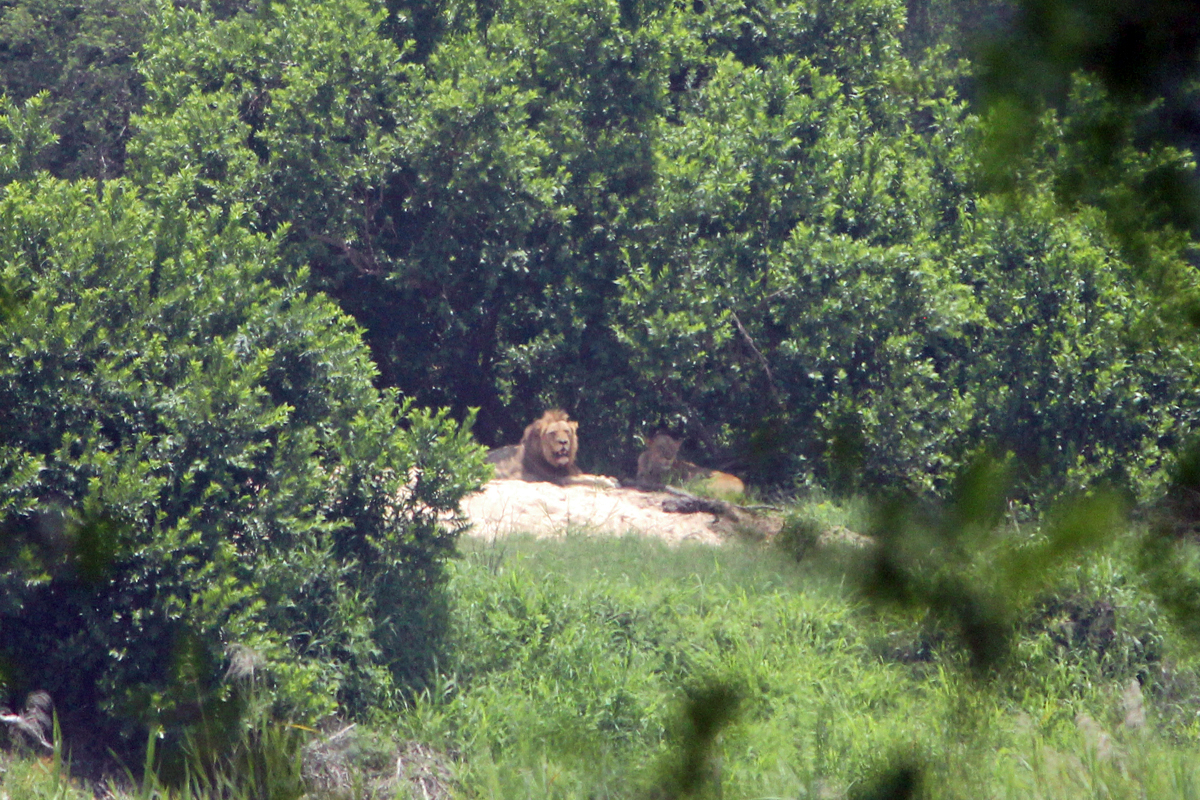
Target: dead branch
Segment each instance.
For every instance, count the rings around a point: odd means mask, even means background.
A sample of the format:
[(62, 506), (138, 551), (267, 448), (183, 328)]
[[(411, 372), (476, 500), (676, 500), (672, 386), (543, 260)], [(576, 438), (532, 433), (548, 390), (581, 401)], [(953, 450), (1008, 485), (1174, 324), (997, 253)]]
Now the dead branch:
[(736, 312), (731, 309), (730, 313), (737, 329), (743, 338), (745, 342), (760, 362), (765, 372), (768, 379), (768, 383), (773, 399), (778, 401), (780, 397), (770, 366), (766, 358), (757, 347), (739, 318)]

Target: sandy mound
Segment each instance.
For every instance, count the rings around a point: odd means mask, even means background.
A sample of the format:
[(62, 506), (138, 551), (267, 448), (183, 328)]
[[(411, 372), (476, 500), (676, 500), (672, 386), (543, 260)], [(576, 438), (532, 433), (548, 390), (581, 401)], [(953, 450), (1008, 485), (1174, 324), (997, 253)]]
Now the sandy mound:
[(542, 537), (561, 536), (569, 530), (598, 535), (622, 535), (632, 532), (661, 538), (671, 543), (692, 542), (719, 544), (733, 532), (735, 521), (710, 513), (666, 513), (661, 506), (671, 495), (628, 488), (601, 489), (579, 486), (564, 487), (549, 483), (514, 480), (495, 480), (486, 484), (482, 490), (465, 498), (462, 503), (463, 513), (472, 523), (467, 535), (492, 539), (514, 533), (530, 533)]

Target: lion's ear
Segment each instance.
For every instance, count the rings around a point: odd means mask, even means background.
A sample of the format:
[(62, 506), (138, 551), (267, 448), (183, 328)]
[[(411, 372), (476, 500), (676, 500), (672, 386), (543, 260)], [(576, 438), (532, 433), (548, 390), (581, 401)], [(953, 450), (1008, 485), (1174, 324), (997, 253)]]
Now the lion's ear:
[(568, 423), (572, 432), (576, 431), (579, 423), (576, 421), (569, 421)]

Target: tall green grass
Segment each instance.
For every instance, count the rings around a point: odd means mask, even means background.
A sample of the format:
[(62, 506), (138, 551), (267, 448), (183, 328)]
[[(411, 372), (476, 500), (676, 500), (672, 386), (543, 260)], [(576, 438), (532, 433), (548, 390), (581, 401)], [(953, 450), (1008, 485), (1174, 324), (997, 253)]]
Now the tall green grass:
[[(689, 695), (716, 683), (734, 688), (741, 699), (735, 721), (722, 732), (706, 791), (725, 798), (839, 797), (865, 790), (890, 764), (920, 764), (925, 792), (932, 797), (1145, 797), (1189, 797), (1200, 762), (1194, 727), (1158, 713), (1151, 697), (1147, 729), (1126, 731), (1119, 722), (1119, 697), (1132, 676), (1154, 685), (1151, 667), (1162, 670), (1162, 641), (1154, 641), (1158, 623), (1112, 561), (1073, 574), (1063, 588), (1069, 609), (1089, 608), (1098, 580), (1118, 603), (1116, 633), (1101, 648), (1089, 640), (1071, 641), (1050, 611), (1032, 611), (1008, 671), (990, 684), (967, 678), (960, 657), (919, 621), (878, 614), (853, 599), (836, 574), (812, 570), (762, 547), (670, 547), (642, 538), (604, 539), (570, 536), (558, 541), (514, 538), (491, 544), (467, 542), (453, 576), (455, 660), (443, 666), (441, 686), (417, 699), (400, 722), (400, 734), (456, 755), (458, 789), (466, 797), (508, 798), (637, 797), (659, 792), (680, 745), (682, 709)], [(1088, 742), (1099, 729), (1104, 747)]]
[[(653, 539), (568, 536), (558, 541), (516, 537), (489, 543), (466, 539), (452, 568), (452, 658), (439, 666), (438, 678), (397, 717), (380, 711), (370, 722), (370, 736), (392, 738), (392, 753), (374, 743), (349, 791), (307, 788), (309, 798), (424, 797), (425, 788), (397, 777), (396, 756), (417, 747), (437, 762), (437, 791), (462, 798), (667, 798), (680, 796), (677, 778), (689, 735), (688, 704), (719, 686), (737, 698), (736, 710), (701, 767), (700, 797), (755, 798), (871, 798), (893, 778), (921, 774), (919, 795), (934, 798), (1200, 798), (1200, 680), (1118, 547), (1083, 566), (1063, 570), (1054, 593), (1028, 609), (1006, 670), (988, 682), (974, 679), (948, 637), (925, 620), (878, 612), (854, 598), (844, 567), (851, 557), (797, 560), (786, 549), (751, 545), (669, 547)], [(150, 771), (131, 795), (146, 799), (297, 797), (303, 790), (292, 728), (248, 729), (243, 764), (230, 759), (214, 771), (195, 771), (177, 790), (157, 782)], [(17, 759), (0, 776), (0, 798), (83, 798), (60, 765)], [(1143, 685), (1145, 725), (1125, 725), (1122, 698), (1133, 679)], [(817, 508), (822, 524), (844, 524), (845, 512)], [(369, 772), (392, 772), (389, 782)]]
[(65, 756), (57, 725), (54, 732), (54, 748), (51, 754), (40, 758), (19, 749), (6, 753), (0, 750), (0, 800), (89, 800), (95, 796), (123, 798), (127, 800), (299, 800), (306, 792), (302, 771), (302, 748), (306, 738), (303, 729), (259, 715), (254, 721), (229, 732), (229, 737), (217, 751), (193, 737), (186, 742), (177, 768), (164, 770), (162, 761), (156, 754), (157, 736), (150, 736), (144, 763), (138, 774), (126, 767), (124, 780), (109, 778), (90, 786), (71, 775), (69, 758)]
[(64, 758), (57, 717), (55, 716), (52, 735), (53, 749), (49, 754), (38, 752), (36, 756), (30, 751), (25, 749), (19, 734), (14, 734), (15, 739), (10, 740), (11, 751), (0, 751), (0, 800), (90, 800), (92, 793), (78, 781), (72, 779), (68, 764)]

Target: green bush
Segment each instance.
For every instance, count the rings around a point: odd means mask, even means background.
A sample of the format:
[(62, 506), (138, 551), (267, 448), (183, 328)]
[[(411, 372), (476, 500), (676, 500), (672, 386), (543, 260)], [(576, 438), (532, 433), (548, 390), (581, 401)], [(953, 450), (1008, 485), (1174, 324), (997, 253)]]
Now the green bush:
[(143, 100), (142, 81), (135, 64), (147, 25), (151, 3), (138, 0), (18, 0), (0, 7), (0, 94), (21, 102), (42, 93), (45, 98), (43, 113), (57, 138), (37, 154), (36, 165), (62, 178), (88, 177), (106, 179), (122, 174), (126, 143), (132, 133), (130, 118)]
[(871, 81), (896, 83), (897, 92), (869, 102), (873, 88), (848, 84), (806, 60), (779, 58), (751, 71), (728, 59), (720, 63), (693, 101), (687, 120), (664, 133), (657, 244), (628, 251), (629, 266), (612, 324), (629, 353), (623, 375), (640, 416), (690, 429), (698, 438), (740, 449), (750, 478), (806, 475), (840, 493), (900, 486), (925, 494), (942, 491), (982, 444), (1015, 454), (1021, 465), (1015, 496), (1041, 500), (1107, 479), (1146, 497), (1161, 483), (1164, 449), (1194, 418), (1193, 346), (1166, 337), (1150, 289), (1135, 280), (1095, 212), (1061, 215), (1049, 191), (1030, 191), (1016, 208), (979, 195), (972, 187), (977, 123), (957, 98), (907, 83), (883, 65)]
[(272, 243), (244, 229), (238, 215), (186, 211), (182, 202), (150, 209), (125, 182), (67, 184), (46, 178), (8, 185), (0, 198), (0, 281), (16, 298), (0, 334), (0, 658), (3, 684), (15, 695), (36, 687), (52, 692), (68, 734), (119, 730), (144, 744), (146, 728), (182, 729), (192, 722), (236, 717), (240, 676), (272, 689), (275, 711), (304, 721), (340, 707), (350, 713), (387, 702), (397, 689), (417, 685), (437, 655), (443, 629), (442, 562), (454, 547), (455, 529), (442, 520), (482, 478), (486, 466), (468, 431), (441, 414), (418, 411), (371, 384), (376, 374), (356, 327), (328, 300), (302, 290), (303, 275), (271, 281), (279, 272)]

